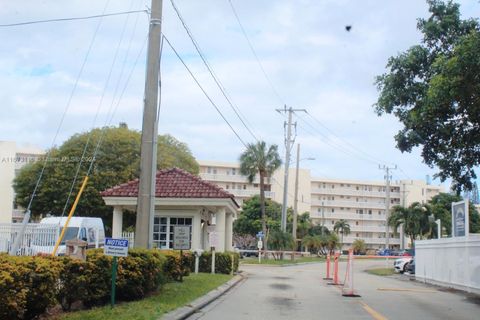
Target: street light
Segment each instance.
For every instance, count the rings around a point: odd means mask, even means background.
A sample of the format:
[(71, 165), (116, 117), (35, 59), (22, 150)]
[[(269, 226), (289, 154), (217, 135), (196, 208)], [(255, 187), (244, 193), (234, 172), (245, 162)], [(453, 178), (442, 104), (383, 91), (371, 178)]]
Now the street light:
[(296, 232), (297, 226), (298, 206), (298, 192), (299, 170), (299, 162), (305, 160), (315, 160), (315, 158), (309, 157), (300, 159), (300, 144), (297, 144), (297, 151), (296, 178), (295, 182), (294, 203), (293, 223), (292, 230), (292, 235), (295, 242), (296, 244), (297, 232)]

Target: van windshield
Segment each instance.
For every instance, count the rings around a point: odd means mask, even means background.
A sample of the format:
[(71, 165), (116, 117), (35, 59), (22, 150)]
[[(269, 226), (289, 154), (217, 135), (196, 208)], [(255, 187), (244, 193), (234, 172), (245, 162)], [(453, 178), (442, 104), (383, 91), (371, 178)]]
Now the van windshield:
[[(38, 232), (34, 235), (34, 239), (33, 241), (34, 245), (41, 246), (54, 246), (57, 240), (57, 234), (56, 228), (52, 229), (40, 229), (36, 231)], [(61, 245), (65, 245), (65, 241), (77, 238), (79, 227), (67, 227), (66, 231), (62, 240)], [(64, 227), (61, 227), (58, 233), (60, 235)]]

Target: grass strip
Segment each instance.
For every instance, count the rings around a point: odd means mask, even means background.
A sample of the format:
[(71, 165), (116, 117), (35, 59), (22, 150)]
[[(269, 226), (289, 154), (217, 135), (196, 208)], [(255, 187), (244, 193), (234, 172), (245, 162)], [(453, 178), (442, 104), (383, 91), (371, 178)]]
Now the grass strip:
[(389, 276), (395, 274), (395, 272), (393, 268), (374, 268), (376, 269), (371, 269), (365, 270), (367, 273), (379, 276)]
[(233, 277), (229, 275), (200, 273), (200, 274), (192, 274), (184, 279), (183, 283), (175, 282), (165, 284), (160, 291), (156, 294), (138, 301), (120, 303), (113, 308), (109, 306), (98, 307), (89, 310), (66, 313), (61, 315), (56, 319), (74, 320), (78, 319), (107, 320), (113, 319), (118, 320), (133, 320), (149, 320), (157, 319), (164, 314), (189, 303), (221, 285)]

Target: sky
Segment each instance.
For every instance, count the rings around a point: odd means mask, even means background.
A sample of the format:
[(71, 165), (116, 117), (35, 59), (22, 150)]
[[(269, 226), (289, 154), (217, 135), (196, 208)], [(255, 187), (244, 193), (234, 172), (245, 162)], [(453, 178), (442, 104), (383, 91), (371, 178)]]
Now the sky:
[[(378, 96), (374, 77), (383, 74), (388, 59), (421, 42), (421, 35), (416, 28), (417, 18), (428, 17), (427, 3), (422, 0), (363, 0), (276, 0), (230, 0), (256, 53), (252, 52), (231, 8), (229, 0), (173, 0), (202, 52), (243, 121), (256, 138), (246, 129), (220, 91), (201, 60), (173, 8), (170, 0), (164, 0), (163, 5), (162, 31), (191, 70), (209, 96), (244, 142), (251, 143), (257, 139), (278, 145), (281, 156), (285, 157), (284, 134), (285, 115), (274, 111), (285, 106), (309, 111), (295, 113), (292, 120), (297, 123), (295, 143), (301, 144), (301, 168), (310, 169), (314, 177), (372, 180), (383, 180), (384, 174), (378, 165), (397, 166), (392, 172), (392, 179), (425, 179), (438, 171), (423, 164), (419, 148), (410, 153), (402, 153), (395, 148), (394, 136), (402, 126), (392, 115), (377, 116), (373, 107)], [(106, 125), (117, 125), (123, 121), (132, 129), (141, 130), (146, 63), (147, 13), (141, 12), (100, 18), (35, 24), (0, 28), (0, 140), (15, 141), (20, 145), (33, 144), (45, 149), (58, 145), (74, 134)], [(162, 49), (161, 68), (161, 103), (159, 121), (159, 134), (167, 133), (186, 143), (198, 160), (237, 161), (245, 147), (205, 96), (166, 42)], [(7, 1), (0, 0), (0, 25), (47, 19), (93, 16), (109, 13), (144, 10), (150, 6), (150, 1), (138, 0)], [(462, 18), (479, 17), (480, 4), (477, 0), (461, 0)]]

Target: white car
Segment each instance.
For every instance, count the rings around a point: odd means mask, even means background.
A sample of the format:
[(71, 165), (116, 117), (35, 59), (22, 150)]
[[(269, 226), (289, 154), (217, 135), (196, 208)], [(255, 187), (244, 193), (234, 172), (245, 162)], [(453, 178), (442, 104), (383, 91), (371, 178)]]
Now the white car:
[(403, 273), (406, 271), (406, 267), (409, 262), (414, 258), (410, 256), (406, 257), (403, 257), (395, 260), (394, 262), (394, 266), (395, 272), (402, 273)]

